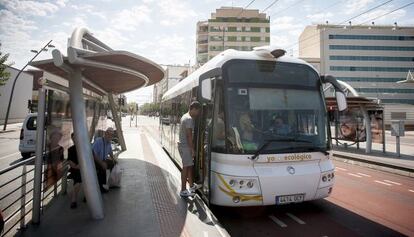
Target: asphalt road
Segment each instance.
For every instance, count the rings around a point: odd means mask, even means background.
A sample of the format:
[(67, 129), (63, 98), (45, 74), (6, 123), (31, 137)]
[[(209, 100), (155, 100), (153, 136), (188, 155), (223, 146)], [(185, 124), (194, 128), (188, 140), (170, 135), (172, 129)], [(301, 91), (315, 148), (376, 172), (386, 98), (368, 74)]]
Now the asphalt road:
[[(213, 212), (227, 231), (233, 236), (320, 236), (414, 236), (414, 179), (345, 163), (334, 161), (336, 168), (336, 181), (332, 195), (325, 199), (297, 204), (281, 206), (238, 208), (213, 207)], [(156, 121), (148, 118), (140, 117), (141, 123), (145, 123), (148, 129), (154, 137), (158, 137)]]

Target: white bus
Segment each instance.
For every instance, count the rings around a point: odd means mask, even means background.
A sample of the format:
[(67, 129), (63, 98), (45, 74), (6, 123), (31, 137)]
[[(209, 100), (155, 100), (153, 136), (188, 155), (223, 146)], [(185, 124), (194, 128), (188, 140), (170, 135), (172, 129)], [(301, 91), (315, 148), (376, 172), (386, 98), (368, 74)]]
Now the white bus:
[(200, 194), (207, 203), (222, 206), (246, 206), (275, 205), (313, 200), (327, 197), (331, 193), (334, 182), (334, 166), (330, 158), (331, 140), (326, 107), (323, 95), (323, 83), (330, 83), (334, 85), (339, 109), (343, 111), (346, 107), (345, 97), (339, 85), (332, 76), (320, 76), (312, 66), (301, 60), (284, 56), (285, 50), (268, 47), (258, 47), (251, 51), (225, 50), (165, 93), (162, 99), (160, 124), (162, 145), (176, 163), (181, 164), (177, 147), (180, 117), (188, 111), (188, 106), (193, 99), (202, 102), (202, 113), (197, 121), (194, 136), (196, 149), (195, 168), (196, 180), (203, 184)]

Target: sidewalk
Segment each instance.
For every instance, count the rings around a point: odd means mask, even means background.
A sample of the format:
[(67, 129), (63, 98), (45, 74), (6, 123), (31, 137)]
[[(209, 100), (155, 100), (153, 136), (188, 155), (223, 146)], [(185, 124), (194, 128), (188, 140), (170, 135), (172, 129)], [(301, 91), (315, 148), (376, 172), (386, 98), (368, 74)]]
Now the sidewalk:
[(334, 159), (345, 162), (359, 165), (364, 166), (375, 169), (389, 172), (411, 177), (414, 177), (414, 156), (402, 154), (399, 158), (396, 153), (390, 152), (383, 153), (383, 152), (377, 150), (373, 150), (370, 154), (365, 153), (365, 149), (358, 149), (355, 147), (349, 147), (345, 148), (333, 145), (333, 153)]
[(143, 127), (131, 128), (123, 126), (124, 134), (128, 150), (120, 154), (119, 163), (123, 169), (122, 182), (122, 187), (118, 189), (111, 189), (109, 193), (103, 195), (105, 211), (105, 219), (98, 221), (91, 220), (86, 204), (81, 201), (83, 197), (79, 197), (78, 208), (74, 210), (70, 209), (69, 195), (61, 196), (45, 211), (39, 226), (30, 226), (28, 230), (22, 233), (22, 236), (58, 236), (62, 237), (71, 236), (86, 236), (90, 237), (107, 236), (222, 236), (228, 236), (227, 232), (220, 226), (204, 204), (199, 198), (184, 200), (178, 195), (180, 184), (180, 173), (159, 145)]
[(12, 132), (18, 130), (20, 130), (22, 128), (22, 124), (24, 123), (10, 123), (12, 124), (7, 124), (6, 129), (7, 130), (3, 131), (4, 124), (1, 124), (0, 127), (0, 135), (1, 133)]

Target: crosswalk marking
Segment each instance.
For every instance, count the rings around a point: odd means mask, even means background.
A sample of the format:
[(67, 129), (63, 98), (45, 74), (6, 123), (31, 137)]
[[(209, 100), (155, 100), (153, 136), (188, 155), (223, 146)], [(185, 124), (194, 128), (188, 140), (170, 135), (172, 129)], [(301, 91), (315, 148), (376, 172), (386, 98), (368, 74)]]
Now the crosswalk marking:
[(414, 193), (414, 190), (409, 189), (409, 190), (407, 191), (412, 192)]
[(294, 220), (298, 223), (304, 225), (302, 224), (306, 224), (306, 223), (294, 215), (290, 213), (287, 213), (285, 214)]
[(371, 177), (372, 176), (362, 173), (356, 173), (359, 175), (367, 177)]
[(347, 169), (342, 168), (338, 167), (334, 168), (342, 171), (347, 171)]
[(382, 180), (385, 182), (397, 185), (401, 185), (401, 183), (394, 182), (389, 180)]
[(378, 183), (388, 186), (392, 186), (392, 184), (383, 182), (381, 181), (375, 180), (376, 183)]
[(268, 217), (274, 222), (279, 225), (279, 226), (283, 228), (287, 227), (287, 225), (283, 222), (277, 218), (273, 215), (269, 215)]
[(347, 174), (355, 177), (361, 178), (362, 176), (351, 173), (349, 173)]

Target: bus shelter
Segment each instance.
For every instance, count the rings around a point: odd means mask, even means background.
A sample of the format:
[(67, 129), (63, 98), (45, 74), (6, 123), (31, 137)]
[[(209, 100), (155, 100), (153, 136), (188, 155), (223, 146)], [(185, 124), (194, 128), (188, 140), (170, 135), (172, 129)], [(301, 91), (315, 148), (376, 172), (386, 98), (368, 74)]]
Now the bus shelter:
[[(102, 199), (98, 184), (88, 130), (85, 109), (84, 88), (108, 99), (109, 105), (115, 124), (117, 134), (122, 150), (126, 150), (125, 142), (122, 134), (121, 119), (116, 110), (114, 95), (127, 92), (157, 83), (164, 78), (165, 73), (162, 67), (148, 59), (130, 52), (114, 50), (96, 38), (86, 28), (76, 28), (68, 41), (67, 56), (63, 56), (59, 49), (52, 52), (53, 58), (51, 59), (33, 62), (31, 65), (45, 71), (63, 78), (68, 81), (73, 129), (75, 136), (75, 141), (85, 195), (91, 215), (93, 219), (104, 219), (104, 211)], [(35, 170), (34, 185), (33, 214), (32, 219), (33, 223), (40, 223), (40, 203), (42, 175), (42, 156), (44, 144), (45, 102), (44, 88), (39, 88), (38, 117)]]
[[(342, 144), (341, 141), (346, 142), (344, 141), (351, 142), (351, 145), (356, 145), (359, 149), (359, 143), (366, 142), (365, 153), (371, 153), (373, 142), (383, 144), (383, 152), (385, 152), (385, 128), (383, 106), (375, 99), (371, 99), (364, 97), (357, 96), (353, 97), (347, 97), (348, 109), (344, 112), (338, 112), (335, 97), (326, 97), (326, 102), (329, 114), (330, 122), (334, 124), (335, 131), (334, 138), (336, 141), (336, 145)], [(349, 143), (343, 143), (347, 145)]]

